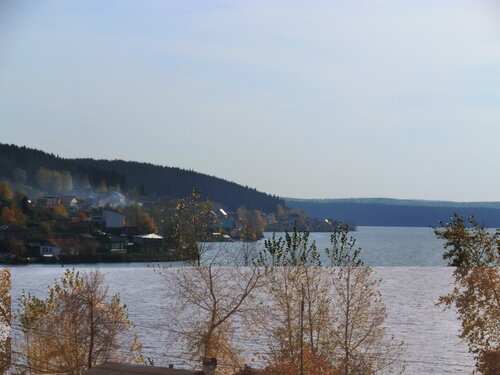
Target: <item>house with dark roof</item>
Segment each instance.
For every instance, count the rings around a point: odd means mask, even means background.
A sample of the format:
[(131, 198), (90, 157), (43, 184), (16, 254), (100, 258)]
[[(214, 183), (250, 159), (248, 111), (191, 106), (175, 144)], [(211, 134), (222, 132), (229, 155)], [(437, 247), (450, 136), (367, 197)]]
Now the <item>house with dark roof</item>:
[(126, 248), (128, 243), (126, 237), (120, 236), (110, 233), (98, 232), (93, 234), (94, 239), (99, 243), (99, 251), (104, 252), (126, 252)]
[(132, 236), (133, 240), (133, 247), (134, 251), (141, 252), (158, 252), (162, 250), (163, 246), (163, 241), (164, 237), (160, 235), (153, 233), (146, 234), (136, 235)]

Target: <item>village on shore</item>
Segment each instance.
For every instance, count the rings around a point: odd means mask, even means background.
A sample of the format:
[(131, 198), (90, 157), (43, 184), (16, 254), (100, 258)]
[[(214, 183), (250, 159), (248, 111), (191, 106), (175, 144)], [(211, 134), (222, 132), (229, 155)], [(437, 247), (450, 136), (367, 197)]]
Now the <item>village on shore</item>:
[[(117, 191), (89, 191), (79, 194), (57, 194), (41, 193), (33, 199), (13, 188), (8, 182), (0, 182), (0, 263), (7, 264), (42, 263), (84, 263), (187, 260), (174, 241), (175, 231), (187, 219), (179, 216), (179, 203), (183, 199), (129, 196)], [(276, 213), (263, 213), (257, 210), (248, 210), (242, 207), (232, 212), (218, 204), (203, 200), (198, 206), (190, 209), (201, 211), (205, 208), (205, 236), (196, 240), (211, 241), (255, 241), (263, 237), (264, 231), (281, 231), (290, 230), (296, 226), (303, 230), (330, 231), (334, 225), (333, 221), (308, 218), (304, 212), (278, 206)]]

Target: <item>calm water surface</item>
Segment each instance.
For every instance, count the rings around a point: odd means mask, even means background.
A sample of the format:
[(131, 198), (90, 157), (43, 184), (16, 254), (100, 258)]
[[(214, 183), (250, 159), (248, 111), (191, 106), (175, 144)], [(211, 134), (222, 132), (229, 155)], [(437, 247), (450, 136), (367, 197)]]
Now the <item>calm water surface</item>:
[[(403, 340), (406, 344), (405, 362), (406, 366), (405, 374), (470, 374), (473, 362), (465, 344), (456, 337), (460, 326), (453, 311), (444, 311), (435, 305), (439, 296), (448, 293), (452, 287), (452, 269), (445, 267), (441, 258), (442, 243), (435, 239), (431, 228), (407, 228), (361, 227), (353, 234), (362, 250), (362, 257), (366, 265), (374, 266), (377, 276), (382, 278), (382, 295), (388, 311), (387, 327), (399, 342)], [(120, 293), (123, 301), (129, 306), (130, 318), (136, 325), (136, 331), (144, 345), (144, 351), (147, 356), (158, 359), (156, 363), (175, 363), (176, 367), (186, 365), (186, 361), (175, 356), (165, 358), (165, 353), (176, 353), (175, 348), (168, 347), (169, 335), (164, 312), (169, 303), (166, 294), (169, 286), (163, 284), (163, 279), (143, 263), (96, 265), (79, 265), (78, 269), (101, 267), (111, 293)], [(62, 266), (48, 266), (32, 265), (13, 268), (13, 294), (15, 299), (23, 289), (40, 296), (44, 295), (47, 286), (64, 273)], [(237, 342), (245, 342), (248, 361), (256, 360), (255, 354), (266, 350), (257, 342), (237, 337)], [(225, 244), (227, 251), (213, 250), (212, 255), (217, 253), (222, 263), (231, 257), (228, 253), (235, 253), (238, 244)], [(316, 240), (319, 250), (329, 245), (329, 234), (313, 232), (311, 239)]]

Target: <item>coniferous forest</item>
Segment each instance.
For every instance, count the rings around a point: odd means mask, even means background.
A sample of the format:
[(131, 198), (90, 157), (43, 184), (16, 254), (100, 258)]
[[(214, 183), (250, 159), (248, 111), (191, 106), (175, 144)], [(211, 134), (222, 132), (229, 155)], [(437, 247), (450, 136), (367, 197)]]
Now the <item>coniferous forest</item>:
[(194, 189), (199, 190), (203, 196), (217, 202), (221, 203), (231, 210), (235, 210), (241, 206), (251, 209), (256, 209), (267, 212), (274, 212), (278, 204), (283, 203), (281, 198), (261, 192), (255, 189), (222, 179), (193, 171), (184, 169), (130, 161), (117, 160), (71, 159), (65, 158), (46, 152), (22, 146), (4, 144), (0, 144), (0, 177), (33, 186), (40, 185), (42, 177), (39, 170), (58, 173), (64, 179), (63, 172), (70, 173), (73, 187), (104, 189), (110, 187), (124, 191), (136, 190), (140, 195), (151, 195), (177, 197), (184, 197), (190, 195)]

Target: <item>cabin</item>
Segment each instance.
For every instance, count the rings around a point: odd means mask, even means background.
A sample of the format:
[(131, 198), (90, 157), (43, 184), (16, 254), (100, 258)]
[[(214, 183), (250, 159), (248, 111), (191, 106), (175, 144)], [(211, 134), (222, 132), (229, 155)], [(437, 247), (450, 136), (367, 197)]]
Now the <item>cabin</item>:
[(46, 194), (36, 201), (37, 205), (47, 208), (55, 208), (59, 203), (60, 205), (61, 201), (58, 195), (48, 194)]
[(99, 250), (105, 252), (126, 252), (127, 240), (125, 237), (120, 236), (110, 233), (97, 232), (93, 234), (94, 239), (99, 243)]
[(79, 206), (79, 201), (77, 197), (75, 196), (69, 195), (71, 196), (65, 195), (67, 196), (62, 196), (60, 197), (61, 203), (62, 203), (69, 206), (72, 209), (77, 209)]
[(153, 233), (149, 233), (151, 234), (147, 234), (135, 235), (133, 236), (134, 250), (140, 252), (158, 252), (162, 250), (163, 246), (163, 241), (164, 237), (160, 235)]
[(63, 254), (70, 255), (79, 255), (80, 244), (78, 240), (74, 239), (49, 239), (39, 244), (39, 255), (47, 257), (56, 256)]

